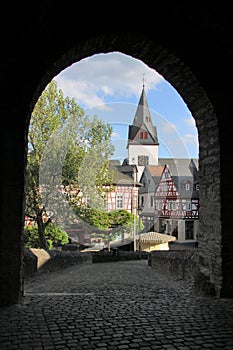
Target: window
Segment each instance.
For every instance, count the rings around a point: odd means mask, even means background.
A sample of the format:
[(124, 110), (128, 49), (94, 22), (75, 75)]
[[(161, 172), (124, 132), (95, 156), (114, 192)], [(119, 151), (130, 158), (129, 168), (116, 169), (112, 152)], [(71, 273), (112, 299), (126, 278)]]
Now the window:
[(192, 221), (186, 221), (185, 224), (185, 239), (187, 240), (192, 239), (190, 240), (194, 239), (194, 222)]
[(178, 207), (177, 204), (177, 202), (173, 200), (169, 200), (171, 201), (168, 201), (168, 210), (176, 211)]
[(186, 211), (191, 211), (191, 201), (186, 201)]
[(116, 209), (122, 209), (124, 204), (123, 201), (123, 194), (117, 194), (116, 199)]
[(147, 132), (140, 132), (140, 137), (139, 135), (140, 139), (147, 139), (148, 137), (148, 136)]
[(172, 201), (172, 210), (175, 211), (178, 209), (178, 203), (176, 201)]
[(150, 205), (153, 209), (154, 205), (154, 198), (153, 194), (150, 198)]
[(168, 190), (168, 183), (167, 182), (163, 182), (162, 185), (162, 190), (165, 192), (169, 191)]
[(186, 191), (189, 191), (190, 189), (190, 183), (186, 183), (185, 186)]

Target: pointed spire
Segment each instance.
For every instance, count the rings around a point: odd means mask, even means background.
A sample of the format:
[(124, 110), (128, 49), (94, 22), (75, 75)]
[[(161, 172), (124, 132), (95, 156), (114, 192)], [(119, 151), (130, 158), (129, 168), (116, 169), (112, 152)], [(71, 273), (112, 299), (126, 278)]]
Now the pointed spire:
[(150, 111), (147, 100), (145, 91), (144, 78), (143, 79), (143, 85), (141, 94), (138, 105), (135, 115), (133, 123), (133, 125), (140, 127), (143, 123), (145, 123), (147, 124), (152, 122)]
[(145, 91), (145, 82), (144, 73), (143, 75), (143, 85), (141, 94), (135, 115), (134, 117), (133, 124), (129, 126), (128, 139), (128, 143), (132, 141), (136, 141), (135, 137), (138, 138), (137, 136), (140, 130), (141, 131), (147, 133), (148, 133), (148, 137), (142, 140), (136, 140), (140, 143), (147, 144), (158, 144), (157, 131), (157, 127), (152, 125), (152, 120), (149, 108)]

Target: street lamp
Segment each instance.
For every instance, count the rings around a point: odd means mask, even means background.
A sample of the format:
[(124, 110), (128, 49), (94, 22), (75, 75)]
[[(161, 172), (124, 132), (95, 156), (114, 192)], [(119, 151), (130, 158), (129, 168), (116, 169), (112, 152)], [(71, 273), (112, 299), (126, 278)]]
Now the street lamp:
[(136, 194), (133, 194), (133, 210), (134, 220), (133, 237), (133, 246), (134, 244), (133, 248), (134, 252), (136, 251), (136, 247), (137, 225), (137, 200), (138, 198)]
[[(136, 201), (137, 199), (136, 195), (135, 197), (134, 202), (134, 226), (133, 235), (134, 247), (134, 251), (138, 250), (137, 249), (137, 243), (136, 245), (137, 237), (137, 232), (139, 237), (138, 243), (139, 241), (139, 253), (141, 249), (140, 231), (140, 216), (142, 212), (142, 207), (137, 205)], [(137, 223), (138, 220), (138, 225)]]
[(140, 224), (140, 216), (142, 213), (143, 208), (139, 205), (137, 209), (138, 218), (138, 222), (139, 232), (138, 231), (139, 237), (139, 257), (141, 260), (141, 239)]
[(137, 218), (138, 197), (138, 192), (136, 188), (136, 167), (134, 167), (133, 170), (133, 180), (132, 197), (132, 212), (134, 216), (134, 220), (133, 235), (133, 250), (135, 253), (136, 249), (136, 242), (137, 224), (136, 220)]

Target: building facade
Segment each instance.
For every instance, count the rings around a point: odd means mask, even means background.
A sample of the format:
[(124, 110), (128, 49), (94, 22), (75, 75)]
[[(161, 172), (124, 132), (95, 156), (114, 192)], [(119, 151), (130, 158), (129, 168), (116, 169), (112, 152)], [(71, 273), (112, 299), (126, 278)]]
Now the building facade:
[[(144, 232), (153, 231), (175, 236), (178, 242), (191, 241), (197, 241), (198, 237), (199, 218), (198, 220), (199, 200), (198, 165), (198, 159), (180, 158), (159, 158), (159, 145), (156, 126), (152, 124), (152, 120), (146, 96), (144, 84), (132, 125), (129, 126), (127, 147), (128, 151), (128, 158), (122, 163), (131, 166), (136, 166), (138, 170), (137, 179), (141, 185), (138, 189), (138, 207), (142, 210), (141, 217), (144, 227)], [(117, 170), (122, 171), (124, 167), (119, 165)]]

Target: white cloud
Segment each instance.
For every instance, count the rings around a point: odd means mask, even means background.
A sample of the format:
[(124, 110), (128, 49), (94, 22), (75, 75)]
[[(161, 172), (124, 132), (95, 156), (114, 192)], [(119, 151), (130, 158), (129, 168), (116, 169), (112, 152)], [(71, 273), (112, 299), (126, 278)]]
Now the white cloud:
[(193, 117), (188, 118), (184, 119), (184, 124), (188, 127), (196, 127), (196, 125), (195, 121)]
[(177, 130), (176, 125), (168, 121), (163, 121), (161, 127), (160, 132), (166, 134), (174, 134), (172, 133), (177, 132)]
[(197, 145), (198, 143), (198, 135), (196, 134), (184, 134), (182, 138), (182, 139), (185, 145), (186, 144)]
[(86, 110), (88, 115), (96, 115), (107, 122), (114, 123), (114, 129), (112, 136), (112, 141), (117, 144), (117, 150), (122, 149), (120, 145), (120, 139), (122, 144), (126, 145), (128, 125), (124, 130), (115, 124), (120, 123), (131, 124), (135, 113), (139, 97), (142, 91), (143, 77), (145, 77), (145, 90), (150, 99), (148, 104), (161, 111), (161, 115), (151, 109), (151, 114), (155, 113), (153, 120), (155, 121), (161, 146), (166, 145), (170, 152), (183, 155), (187, 153), (186, 148), (189, 149), (198, 144), (198, 138), (195, 134), (196, 127), (194, 118), (183, 103), (181, 98), (177, 99), (177, 92), (167, 83), (162, 76), (141, 61), (130, 56), (116, 52), (94, 55), (71, 65), (54, 78), (65, 95), (75, 99), (80, 106)]
[(82, 60), (74, 64), (67, 68), (54, 78), (58, 82), (58, 87), (62, 89), (64, 95), (75, 98), (81, 106), (85, 106), (89, 108), (104, 104), (106, 100), (106, 97), (113, 96), (119, 98), (119, 100), (123, 98), (128, 98), (132, 96), (138, 97), (141, 94), (143, 74), (145, 78), (145, 87), (147, 91), (151, 89), (164, 80), (165, 79), (154, 70), (150, 68), (141, 61), (130, 56), (116, 52), (112, 53), (95, 55)]
[(114, 138), (121, 138), (121, 135), (120, 134), (116, 132), (112, 132), (111, 137)]
[(63, 91), (64, 95), (64, 96), (68, 96), (71, 98), (75, 98), (80, 105), (83, 106), (83, 105), (89, 108), (93, 106), (101, 105), (103, 104), (103, 100), (96, 95), (95, 91), (95, 87), (91, 82), (87, 82), (78, 80), (70, 79), (64, 75), (60, 75), (55, 78), (58, 84), (58, 87)]

